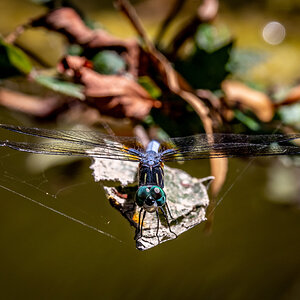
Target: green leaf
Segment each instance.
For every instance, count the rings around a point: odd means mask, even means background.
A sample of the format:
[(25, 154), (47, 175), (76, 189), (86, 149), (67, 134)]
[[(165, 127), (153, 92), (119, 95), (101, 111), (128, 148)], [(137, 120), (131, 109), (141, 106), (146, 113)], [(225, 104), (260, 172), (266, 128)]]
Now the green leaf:
[(79, 46), (81, 45), (76, 44), (72, 44), (67, 48), (67, 52), (69, 55), (76, 56), (80, 56), (83, 52), (83, 47)]
[(206, 89), (215, 90), (220, 89), (220, 85), (221, 83), (229, 73), (227, 66), (228, 61), (229, 62), (233, 44), (228, 31), (225, 27), (218, 28), (211, 25), (206, 24), (204, 25), (200, 25), (194, 37), (194, 49), (190, 55), (184, 59), (179, 60), (175, 63), (175, 67), (192, 86), (196, 89)]
[(147, 90), (151, 97), (155, 99), (159, 98), (161, 95), (161, 91), (153, 81), (150, 77), (146, 76), (143, 76), (138, 78), (138, 83), (142, 86), (143, 86), (145, 90)]
[(267, 55), (260, 50), (258, 53), (258, 51), (243, 49), (233, 49), (232, 53), (231, 58), (227, 65), (227, 69), (232, 73), (237, 74), (235, 75), (241, 76), (246, 73), (254, 67), (263, 62), (267, 59)]
[(287, 125), (292, 126), (298, 129), (299, 131), (300, 125), (300, 103), (296, 103), (294, 104), (285, 106), (281, 106), (278, 110), (278, 114), (283, 123)]
[(110, 75), (113, 74), (117, 74), (125, 71), (126, 65), (124, 61), (120, 55), (117, 53), (118, 52), (105, 50), (105, 51), (98, 52), (92, 59), (93, 64), (94, 66), (94, 70), (98, 72), (98, 73)]
[(242, 112), (238, 110), (235, 110), (234, 113), (236, 119), (237, 119), (247, 127), (251, 130), (253, 131), (257, 131), (261, 129), (261, 127), (259, 123), (250, 117), (246, 115)]
[(83, 86), (81, 85), (63, 81), (57, 79), (53, 77), (42, 75), (36, 75), (35, 77), (34, 75), (34, 80), (41, 85), (46, 87), (56, 92), (73, 97), (82, 100), (86, 99), (85, 98), (85, 96), (83, 92)]
[(195, 36), (195, 42), (198, 48), (204, 50), (209, 53), (210, 53), (214, 52), (230, 42), (230, 34), (227, 28), (226, 27), (222, 27), (218, 28), (212, 25), (207, 24), (203, 24), (199, 26)]
[(20, 49), (13, 45), (5, 43), (4, 41), (0, 39), (0, 78), (6, 78), (12, 76), (24, 74), (29, 74), (32, 69), (32, 65), (27, 55)]
[(198, 47), (197, 46), (195, 52), (191, 56), (184, 60), (178, 61), (175, 63), (175, 67), (182, 75), (194, 88), (199, 89), (206, 89), (215, 90), (220, 89), (221, 82), (225, 79), (229, 72), (226, 66), (230, 58), (233, 43), (230, 42), (218, 49), (212, 52), (209, 52)]

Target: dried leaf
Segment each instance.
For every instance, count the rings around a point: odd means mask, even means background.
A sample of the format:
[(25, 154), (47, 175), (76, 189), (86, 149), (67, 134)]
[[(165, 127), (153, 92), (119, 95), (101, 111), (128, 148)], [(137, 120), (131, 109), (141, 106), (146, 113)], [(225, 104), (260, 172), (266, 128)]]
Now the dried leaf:
[(255, 89), (250, 88), (244, 84), (236, 81), (226, 80), (222, 84), (222, 88), (225, 94), (225, 100), (228, 105), (231, 106), (241, 105), (244, 108), (252, 110), (256, 115), (262, 122), (267, 122), (271, 121), (274, 115), (274, 109), (273, 104), (268, 96), (262, 92), (254, 90)]
[(0, 104), (5, 107), (38, 117), (44, 117), (48, 116), (56, 110), (61, 107), (64, 102), (61, 98), (55, 97), (43, 98), (32, 96), (27, 95), (17, 92), (9, 90), (4, 88), (0, 88)]
[[(171, 229), (177, 236), (206, 220), (205, 216), (205, 212), (209, 202), (207, 191), (210, 183), (214, 178), (211, 176), (200, 179), (192, 177), (182, 170), (165, 167), (165, 190), (173, 220), (171, 220)], [(134, 162), (124, 162), (101, 159), (95, 159), (91, 167), (95, 181), (101, 181), (104, 186), (104, 190), (108, 199), (113, 207), (117, 209), (129, 222), (133, 226), (136, 228), (136, 236), (138, 232), (139, 210), (135, 203), (135, 195), (137, 188), (137, 176), (138, 164)], [(147, 213), (143, 225), (143, 236), (136, 240), (136, 246), (138, 250), (146, 250), (151, 248), (176, 237), (169, 229), (165, 221), (161, 218), (158, 234), (159, 242), (156, 235), (157, 225), (156, 213)]]
[(126, 61), (128, 72), (135, 77), (137, 76), (140, 51), (140, 47), (137, 41), (132, 39), (125, 40), (117, 38), (111, 35), (104, 30), (101, 29), (93, 30), (86, 26), (76, 11), (71, 8), (64, 7), (64, 8), (57, 9), (49, 12), (47, 14), (32, 21), (31, 25), (34, 27), (39, 27), (41, 26), (54, 31), (62, 33), (66, 37), (67, 37), (70, 43), (80, 45), (88, 53), (92, 52), (94, 54), (98, 51), (109, 48), (110, 50), (114, 50), (123, 56)]
[(161, 105), (159, 101), (152, 99), (148, 92), (140, 85), (132, 79), (126, 76), (118, 75), (108, 75), (100, 74), (87, 67), (87, 60), (82, 57), (68, 56), (62, 61), (58, 67), (59, 71), (69, 76), (73, 76), (75, 81), (77, 80), (84, 85), (84, 93), (87, 98), (87, 102), (98, 108), (101, 113), (117, 117), (124, 117), (139, 119), (145, 118), (153, 107), (158, 107)]

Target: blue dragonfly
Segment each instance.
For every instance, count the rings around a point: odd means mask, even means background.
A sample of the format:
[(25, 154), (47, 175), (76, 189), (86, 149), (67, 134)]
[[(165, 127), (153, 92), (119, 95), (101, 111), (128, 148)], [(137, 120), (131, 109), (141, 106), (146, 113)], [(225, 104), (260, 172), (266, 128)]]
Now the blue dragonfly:
[(25, 127), (0, 124), (0, 128), (23, 134), (49, 139), (49, 143), (35, 143), (7, 141), (0, 141), (0, 146), (5, 146), (16, 150), (39, 154), (77, 156), (90, 157), (101, 159), (108, 159), (139, 162), (138, 171), (138, 187), (135, 197), (135, 203), (140, 208), (139, 215), (138, 234), (135, 238), (142, 237), (143, 223), (146, 213), (156, 213), (158, 225), (156, 234), (158, 238), (159, 220), (159, 212), (163, 214), (169, 229), (173, 233), (170, 227), (168, 214), (172, 218), (167, 201), (167, 196), (164, 190), (164, 163), (192, 160), (215, 158), (249, 157), (283, 155), (300, 155), (300, 147), (292, 142), (300, 138), (300, 134), (281, 134), (251, 135), (218, 133), (209, 135), (201, 134), (191, 136), (170, 138), (163, 141), (152, 140), (145, 148), (136, 137), (119, 137), (107, 135), (96, 131), (58, 130)]

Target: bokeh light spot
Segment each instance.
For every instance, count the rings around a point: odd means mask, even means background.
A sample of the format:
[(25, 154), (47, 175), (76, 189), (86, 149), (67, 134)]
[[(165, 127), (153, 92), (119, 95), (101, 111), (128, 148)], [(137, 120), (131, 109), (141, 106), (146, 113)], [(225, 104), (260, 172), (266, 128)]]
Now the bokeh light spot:
[(271, 21), (273, 22), (269, 22), (263, 29), (262, 36), (263, 34), (263, 39), (268, 43), (272, 45), (277, 45), (281, 43), (284, 40), (286, 33), (285, 27), (280, 23), (275, 21)]

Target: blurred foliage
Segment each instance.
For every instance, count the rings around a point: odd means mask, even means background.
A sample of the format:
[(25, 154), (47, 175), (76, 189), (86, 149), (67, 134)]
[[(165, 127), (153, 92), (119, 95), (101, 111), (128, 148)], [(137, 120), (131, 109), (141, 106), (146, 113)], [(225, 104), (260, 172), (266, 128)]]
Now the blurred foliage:
[(261, 127), (258, 121), (255, 120), (254, 117), (247, 116), (246, 114), (241, 111), (237, 110), (235, 110), (234, 113), (235, 118), (238, 120), (249, 129), (252, 131), (258, 131), (262, 128)]
[(67, 49), (67, 54), (75, 56), (79, 56), (83, 54), (83, 49), (80, 45), (76, 44), (74, 44), (70, 45)]
[(25, 74), (29, 74), (32, 69), (32, 65), (29, 59), (25, 53), (19, 48), (13, 45), (5, 43), (4, 41), (0, 39), (0, 78), (6, 78), (17, 75)]
[(138, 78), (138, 83), (145, 88), (152, 98), (157, 99), (162, 95), (161, 91), (157, 86), (151, 79), (150, 77), (146, 76), (142, 76)]
[(82, 100), (85, 98), (85, 97), (82, 91), (83, 91), (83, 86), (81, 85), (70, 82), (59, 80), (54, 77), (42, 75), (34, 75), (34, 80), (39, 84), (53, 91), (72, 97)]
[(126, 64), (119, 54), (114, 51), (104, 50), (106, 51), (101, 51), (94, 55), (92, 59), (93, 65), (94, 70), (102, 74), (106, 74), (108, 75), (115, 74), (119, 74), (124, 72), (126, 67)]
[(229, 61), (226, 66), (228, 71), (238, 77), (241, 77), (246, 73), (252, 68), (259, 64), (264, 62), (267, 58), (267, 55), (261, 51), (249, 50), (234, 48), (233, 48), (231, 52), (231, 56)]
[(226, 36), (219, 34), (215, 26), (206, 24), (204, 25), (200, 25), (194, 39), (194, 51), (187, 58), (177, 61), (175, 65), (176, 68), (193, 87), (196, 88), (215, 90), (220, 89), (220, 84), (230, 72), (227, 68), (227, 64), (230, 62), (231, 52), (233, 48), (233, 42), (228, 37), (226, 31)]
[(283, 106), (279, 109), (278, 113), (280, 118), (285, 125), (293, 126), (294, 127), (298, 130), (300, 130), (300, 104), (298, 103), (295, 104), (287, 106)]
[[(218, 130), (233, 131), (238, 127), (238, 132), (269, 132), (273, 130), (272, 120), (266, 122), (260, 119), (251, 107), (240, 105), (242, 101), (236, 100), (235, 105), (229, 106), (232, 114), (231, 118), (227, 118), (220, 114), (223, 108), (228, 109), (222, 84), (226, 78), (245, 80), (244, 74), (267, 59), (267, 52), (250, 49), (239, 49), (234, 37), (225, 25), (212, 21), (200, 24), (194, 34), (188, 38), (184, 46), (173, 57), (167, 52), (168, 46), (165, 42), (160, 43), (166, 47), (160, 50), (170, 61), (173, 66), (194, 90), (208, 90), (212, 93), (207, 100), (204, 96), (204, 102), (211, 111), (215, 110), (221, 120)], [(149, 114), (151, 122), (144, 121), (143, 125), (147, 128), (156, 126), (173, 135), (182, 135), (198, 133), (203, 130), (203, 125), (199, 117), (192, 108), (178, 96), (168, 90), (155, 70), (146, 65), (146, 73), (137, 69), (134, 80), (146, 90), (152, 99), (157, 99), (163, 103), (163, 109), (152, 108)], [(31, 50), (25, 52), (17, 44), (9, 44), (0, 40), (0, 78), (7, 78), (24, 75), (50, 90), (66, 96), (81, 100), (86, 99), (85, 90), (86, 86), (79, 84), (81, 74), (63, 76), (57, 72), (53, 75), (43, 75), (49, 74), (48, 69), (40, 64), (36, 59), (38, 55), (31, 55)], [(91, 62), (90, 68), (98, 73), (108, 75), (119, 75), (132, 78), (127, 60), (129, 51), (126, 44), (119, 44), (121, 39), (116, 39), (112, 45), (106, 45), (102, 47), (86, 49), (85, 45), (68, 38), (69, 44), (65, 41), (65, 55), (79, 56)], [(289, 105), (279, 108), (275, 115), (276, 121), (281, 120), (284, 124), (295, 128), (299, 128), (297, 116), (300, 108), (296, 105)], [(60, 7), (69, 7), (74, 9), (88, 28), (95, 28), (95, 23), (86, 21), (87, 19), (72, 1), (63, 0), (59, 1), (53, 0), (35, 0), (34, 2), (52, 9)], [(243, 82), (254, 90), (261, 91), (270, 98), (270, 102), (276, 100), (277, 92), (270, 94), (266, 87), (252, 81)], [(220, 109), (215, 107), (210, 97), (216, 97), (224, 107)], [(143, 69), (143, 60), (135, 57), (135, 68)], [(109, 98), (110, 94), (103, 93)]]

